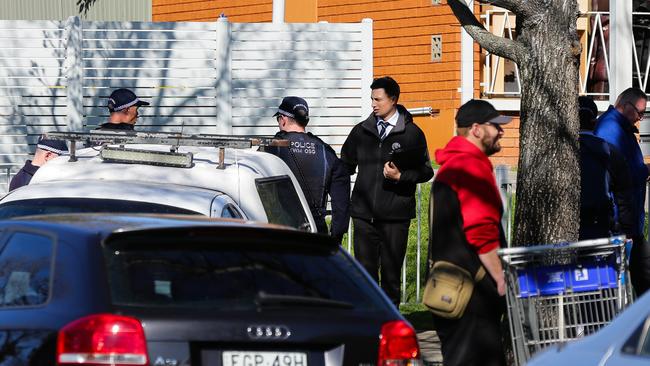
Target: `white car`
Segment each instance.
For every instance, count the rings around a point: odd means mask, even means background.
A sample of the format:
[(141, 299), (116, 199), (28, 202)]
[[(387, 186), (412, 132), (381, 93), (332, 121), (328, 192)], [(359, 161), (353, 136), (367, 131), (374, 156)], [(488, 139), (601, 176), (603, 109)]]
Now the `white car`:
[(650, 365), (650, 293), (646, 293), (616, 318), (611, 323), (595, 333), (582, 339), (552, 346), (536, 354), (526, 365), (530, 366), (552, 365), (557, 366), (601, 366), (618, 365), (631, 366)]
[[(194, 214), (215, 217), (231, 217), (285, 225), (309, 231), (316, 232), (314, 221), (305, 198), (296, 179), (286, 164), (274, 155), (246, 147), (245, 138), (232, 137), (232, 144), (227, 136), (188, 136), (141, 133), (93, 133), (52, 133), (50, 137), (69, 138), (73, 143), (83, 141), (104, 141), (102, 145), (78, 150), (73, 148), (70, 156), (62, 156), (52, 160), (38, 170), (28, 185), (12, 191), (0, 200), (0, 219), (39, 214), (70, 212), (110, 212)], [(221, 147), (220, 141), (226, 146), (239, 146), (240, 148)], [(160, 143), (171, 141), (172, 137), (175, 145)]]

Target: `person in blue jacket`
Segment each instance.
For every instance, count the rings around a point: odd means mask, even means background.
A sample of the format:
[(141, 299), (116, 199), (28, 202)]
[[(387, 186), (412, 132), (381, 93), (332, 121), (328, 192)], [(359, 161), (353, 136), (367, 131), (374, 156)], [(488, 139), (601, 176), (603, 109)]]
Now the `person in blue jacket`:
[[(298, 181), (308, 203), (319, 233), (330, 234), (340, 243), (348, 228), (349, 218), (350, 177), (347, 170), (331, 147), (316, 136), (305, 130), (309, 120), (309, 109), (306, 101), (302, 98), (294, 96), (284, 97), (275, 115), (280, 130), (274, 137), (289, 140), (290, 144), (289, 148), (267, 148), (267, 152), (273, 153), (285, 161)], [(325, 219), (326, 214), (327, 194), (331, 199), (332, 217), (331, 226), (329, 231)]]
[(646, 111), (647, 96), (643, 91), (637, 88), (628, 88), (619, 95), (614, 106), (610, 106), (608, 110), (598, 119), (594, 134), (608, 142), (611, 146), (622, 154), (627, 163), (632, 182), (633, 208), (636, 218), (636, 222), (632, 238), (634, 242), (630, 259), (631, 280), (638, 297), (650, 287), (650, 249), (644, 239), (645, 205), (646, 184), (649, 172), (644, 160), (636, 135), (638, 131), (636, 123), (642, 120)]
[(580, 151), (581, 185), (580, 225), (579, 240), (608, 237), (617, 234), (622, 233), (629, 237), (634, 236), (637, 223), (633, 207), (634, 203), (632, 196), (632, 181), (627, 163), (621, 153), (604, 140), (594, 135), (593, 130), (597, 121), (598, 110), (596, 104), (589, 96), (579, 96), (579, 107), (580, 131), (579, 135)]

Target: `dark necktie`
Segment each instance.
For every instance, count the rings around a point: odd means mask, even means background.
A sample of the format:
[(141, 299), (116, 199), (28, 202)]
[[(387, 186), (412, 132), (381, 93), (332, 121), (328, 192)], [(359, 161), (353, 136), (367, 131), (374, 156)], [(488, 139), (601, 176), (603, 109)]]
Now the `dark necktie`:
[(387, 128), (389, 125), (390, 124), (386, 121), (379, 121), (378, 124), (379, 128), (379, 132), (380, 140), (383, 140), (386, 136)]

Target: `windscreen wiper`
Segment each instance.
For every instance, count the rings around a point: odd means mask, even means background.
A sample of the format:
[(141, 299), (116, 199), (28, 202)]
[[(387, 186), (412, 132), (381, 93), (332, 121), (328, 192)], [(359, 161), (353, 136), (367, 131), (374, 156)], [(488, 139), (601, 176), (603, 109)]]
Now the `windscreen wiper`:
[(349, 309), (354, 307), (354, 305), (348, 302), (315, 297), (292, 295), (287, 295), (269, 294), (263, 291), (259, 291), (255, 299), (255, 302), (258, 307), (275, 306), (289, 306), (293, 307), (302, 306), (319, 307), (342, 308)]

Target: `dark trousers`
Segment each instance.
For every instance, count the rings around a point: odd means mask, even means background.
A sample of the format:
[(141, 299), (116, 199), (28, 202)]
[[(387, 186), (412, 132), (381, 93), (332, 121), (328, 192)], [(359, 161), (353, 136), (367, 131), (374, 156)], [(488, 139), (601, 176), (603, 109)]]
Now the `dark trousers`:
[(400, 302), (400, 286), (401, 270), (406, 251), (410, 221), (376, 221), (371, 222), (363, 219), (353, 218), (354, 230), (354, 251), (355, 257), (372, 277), (378, 282), (381, 274), (381, 287), (392, 302), (398, 307)]
[(632, 238), (633, 240), (633, 244), (630, 256), (630, 273), (631, 281), (637, 297), (639, 297), (650, 288), (650, 244), (644, 240), (643, 236), (636, 236)]
[(434, 327), (441, 342), (441, 348), (444, 366), (502, 366), (506, 364), (502, 340), (501, 325), (501, 319), (506, 309), (504, 297), (500, 297), (495, 293), (496, 289), (491, 278), (485, 278), (477, 284), (463, 316), (459, 319), (446, 319), (433, 315)]

